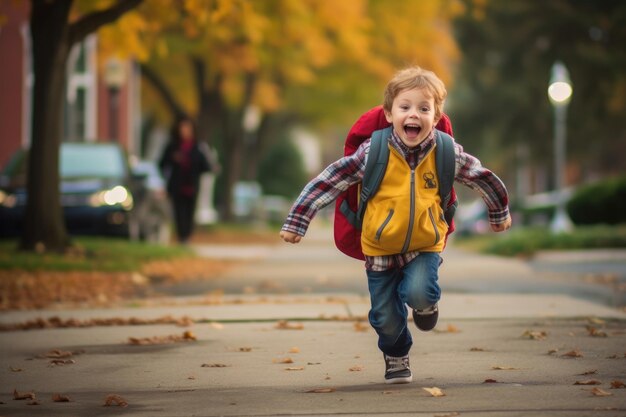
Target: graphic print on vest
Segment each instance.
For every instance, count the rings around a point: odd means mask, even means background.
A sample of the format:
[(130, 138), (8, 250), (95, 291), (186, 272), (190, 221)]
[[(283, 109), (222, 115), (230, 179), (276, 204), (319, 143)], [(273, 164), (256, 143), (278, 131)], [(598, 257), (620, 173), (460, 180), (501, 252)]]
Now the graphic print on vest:
[(423, 178), (425, 182), (425, 184), (424, 188), (429, 189), (436, 189), (437, 185), (435, 179), (435, 175), (434, 173), (430, 171), (423, 174)]

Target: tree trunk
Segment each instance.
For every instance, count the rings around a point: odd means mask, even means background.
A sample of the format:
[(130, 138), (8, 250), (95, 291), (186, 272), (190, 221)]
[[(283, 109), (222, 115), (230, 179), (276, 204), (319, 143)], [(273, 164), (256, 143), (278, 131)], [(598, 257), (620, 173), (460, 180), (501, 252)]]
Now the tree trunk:
[(24, 223), (20, 244), (21, 250), (38, 251), (64, 251), (70, 243), (64, 222), (59, 190), (59, 153), (62, 131), (66, 63), (71, 47), (101, 26), (115, 20), (124, 13), (140, 4), (144, 0), (125, 0), (116, 2), (108, 9), (97, 11), (87, 15), (72, 24), (68, 21), (73, 0), (32, 0), (30, 23), (32, 43), (34, 81), (31, 148), (29, 155), (27, 187), (28, 199), (25, 210)]
[(72, 0), (65, 0), (52, 3), (41, 1), (33, 1), (30, 23), (33, 49), (33, 63), (34, 77), (32, 127), (32, 142), (29, 156), (27, 192), (29, 197), (26, 206), (23, 231), (20, 244), (21, 249), (42, 251), (43, 250), (63, 251), (69, 243), (59, 197), (59, 150), (61, 139), (63, 101), (65, 85), (65, 65), (69, 52), (69, 27), (67, 22)]

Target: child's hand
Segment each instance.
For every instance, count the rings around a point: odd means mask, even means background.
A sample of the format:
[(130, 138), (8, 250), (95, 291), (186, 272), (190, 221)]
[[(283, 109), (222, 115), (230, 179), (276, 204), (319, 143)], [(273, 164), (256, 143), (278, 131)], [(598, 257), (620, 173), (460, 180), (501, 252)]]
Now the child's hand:
[(495, 232), (501, 232), (510, 229), (512, 222), (510, 215), (508, 215), (504, 222), (497, 224), (491, 224), (491, 229)]
[(286, 231), (282, 231), (280, 232), (280, 236), (285, 242), (292, 243), (298, 243), (300, 242), (302, 237), (294, 233)]

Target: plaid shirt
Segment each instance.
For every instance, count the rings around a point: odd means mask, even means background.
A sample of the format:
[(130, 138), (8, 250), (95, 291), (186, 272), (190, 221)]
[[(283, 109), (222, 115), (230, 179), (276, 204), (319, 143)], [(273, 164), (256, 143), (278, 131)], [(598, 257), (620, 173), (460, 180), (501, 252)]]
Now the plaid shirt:
[[(318, 211), (332, 202), (350, 186), (361, 181), (363, 177), (370, 144), (369, 138), (361, 144), (354, 154), (344, 157), (333, 163), (307, 184), (293, 205), (281, 230), (304, 236), (312, 219)], [(462, 146), (455, 142), (456, 167), (454, 180), (475, 190), (480, 194), (487, 206), (490, 224), (501, 224), (509, 215), (507, 190), (501, 180), (489, 170), (483, 167), (478, 159), (464, 152)], [(411, 168), (415, 168), (433, 147), (435, 143), (434, 130), (421, 144), (414, 148), (407, 148), (394, 131), (388, 142), (404, 156)], [(374, 271), (383, 271), (396, 267), (402, 267), (419, 255), (419, 250), (401, 254), (384, 256), (366, 256), (365, 268)]]

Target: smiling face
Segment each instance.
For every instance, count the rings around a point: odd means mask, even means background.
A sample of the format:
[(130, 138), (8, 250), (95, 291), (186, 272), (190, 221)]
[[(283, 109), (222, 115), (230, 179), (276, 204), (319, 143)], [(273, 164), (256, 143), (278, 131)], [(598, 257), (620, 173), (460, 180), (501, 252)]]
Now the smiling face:
[(432, 130), (436, 123), (435, 116), (435, 105), (433, 96), (425, 88), (413, 88), (400, 91), (393, 100), (391, 111), (385, 110), (385, 115), (388, 122), (392, 123), (394, 130), (405, 145), (411, 148), (416, 146), (426, 139)]

